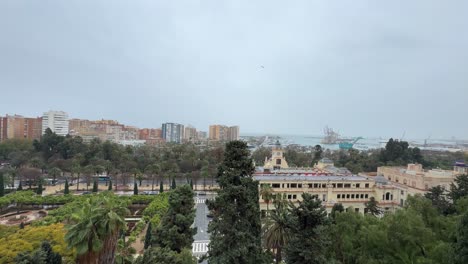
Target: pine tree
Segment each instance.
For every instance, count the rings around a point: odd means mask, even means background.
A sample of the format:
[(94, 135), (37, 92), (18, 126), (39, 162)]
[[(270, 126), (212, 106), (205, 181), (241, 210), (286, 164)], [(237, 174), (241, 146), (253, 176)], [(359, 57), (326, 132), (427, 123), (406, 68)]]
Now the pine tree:
[(226, 149), (223, 162), (218, 168), (217, 181), (221, 189), (214, 201), (208, 201), (208, 206), (214, 217), (209, 226), (209, 231), (211, 234), (211, 240), (207, 258), (209, 263), (217, 264), (232, 263), (271, 263), (263, 252), (261, 245), (261, 228), (258, 192), (258, 182), (253, 180), (251, 176), (254, 170), (253, 162), (250, 157), (250, 153), (245, 142), (239, 141), (232, 141), (226, 144)]
[(146, 249), (151, 245), (152, 235), (152, 226), (151, 222), (149, 222), (147, 230), (145, 237), (144, 244), (144, 249)]
[(43, 188), (42, 183), (42, 181), (39, 181), (38, 186), (36, 192), (38, 195), (42, 195)]
[(160, 224), (155, 231), (155, 235), (153, 241), (156, 247), (167, 248), (178, 253), (179, 253), (185, 248), (191, 248), (193, 241), (193, 237), (196, 233), (196, 228), (191, 227), (194, 221), (195, 215), (193, 192), (188, 185), (183, 185), (170, 192), (168, 200), (169, 204), (168, 210), (161, 220)]
[(3, 174), (4, 173), (0, 172), (0, 197), (3, 197), (5, 195), (4, 180)]
[(160, 182), (159, 193), (163, 193), (164, 191), (164, 187), (162, 181)]
[(98, 185), (96, 179), (93, 184), (93, 187), (92, 192), (97, 193), (98, 191)]
[(326, 255), (326, 251), (328, 243), (327, 237), (324, 228), (328, 223), (327, 213), (321, 202), (317, 197), (307, 193), (302, 194), (303, 199), (298, 206), (290, 204), (290, 216), (288, 220), (288, 231), (290, 238), (285, 248), (285, 254), (288, 263), (308, 263), (312, 264), (317, 263), (327, 263)]
[(175, 178), (173, 178), (172, 181), (171, 189), (176, 189), (176, 185)]
[(109, 181), (108, 190), (111, 191), (112, 189), (112, 181), (111, 180)]
[(138, 186), (136, 180), (134, 183), (134, 195), (138, 195)]
[(68, 178), (67, 180), (66, 178), (64, 190), (64, 194), (66, 195), (70, 193), (69, 188)]
[(371, 214), (374, 216), (379, 216), (382, 212), (382, 211), (378, 205), (378, 204), (374, 197), (370, 197), (370, 199), (369, 201), (365, 203), (365, 210), (366, 212)]

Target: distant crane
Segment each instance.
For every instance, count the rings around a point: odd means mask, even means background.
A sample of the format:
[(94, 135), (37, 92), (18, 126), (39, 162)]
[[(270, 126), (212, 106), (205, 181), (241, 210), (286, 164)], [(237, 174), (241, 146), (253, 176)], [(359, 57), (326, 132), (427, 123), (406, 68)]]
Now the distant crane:
[(344, 150), (348, 150), (352, 148), (353, 148), (354, 144), (361, 139), (363, 139), (363, 137), (359, 137), (355, 138), (352, 142), (340, 142), (339, 144), (339, 148)]

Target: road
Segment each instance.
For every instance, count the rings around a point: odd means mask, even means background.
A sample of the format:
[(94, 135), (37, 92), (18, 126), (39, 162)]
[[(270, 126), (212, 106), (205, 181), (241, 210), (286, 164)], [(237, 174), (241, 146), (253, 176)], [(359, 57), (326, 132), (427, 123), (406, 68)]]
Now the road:
[[(192, 252), (194, 256), (198, 258), (202, 256), (207, 253), (208, 249), (209, 239), (209, 234), (207, 231), (210, 220), (207, 216), (209, 211), (205, 203), (206, 199), (210, 199), (214, 197), (214, 194), (210, 193), (206, 193), (206, 195), (200, 195), (201, 192), (197, 192), (197, 196), (194, 197), (195, 202), (196, 214), (194, 225), (197, 229), (197, 233), (194, 237), (194, 242), (192, 245)], [(207, 263), (206, 261), (201, 263)]]

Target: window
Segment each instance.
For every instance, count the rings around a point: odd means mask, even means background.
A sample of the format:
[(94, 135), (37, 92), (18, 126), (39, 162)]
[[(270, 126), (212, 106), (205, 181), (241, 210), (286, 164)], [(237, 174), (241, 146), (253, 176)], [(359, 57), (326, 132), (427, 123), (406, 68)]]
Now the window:
[(322, 184), (322, 188), (326, 188), (326, 184)]
[(298, 188), (302, 188), (302, 184), (298, 184), (298, 186), (297, 184)]
[(368, 194), (365, 194), (365, 198), (368, 199)]
[(401, 191), (401, 195), (404, 195), (404, 191), (402, 189)]
[(326, 201), (326, 195), (324, 193), (322, 196), (322, 201)]
[(332, 185), (333, 188), (336, 188), (336, 184), (334, 182)]
[(362, 200), (364, 198), (364, 194), (361, 194), (360, 197)]
[(272, 188), (280, 188), (280, 184), (278, 183), (273, 183), (272, 186)]
[(281, 159), (276, 159), (276, 165), (281, 165)]
[(318, 184), (316, 183), (314, 183), (314, 188), (319, 188)]
[(353, 194), (351, 194), (351, 198), (354, 199), (355, 197), (355, 195)]
[(297, 184), (291, 184), (290, 188), (297, 188)]
[(355, 185), (356, 188), (360, 188), (360, 184), (359, 183)]
[(287, 199), (291, 199), (292, 197), (289, 193), (287, 196)]
[(313, 184), (308, 184), (308, 188), (313, 188)]
[(339, 194), (337, 194), (337, 199), (340, 199), (341, 197), (341, 195)]
[(367, 182), (365, 185), (365, 188), (369, 188), (369, 184)]
[(297, 195), (293, 195), (292, 199), (293, 197), (293, 199), (297, 199)]
[(342, 183), (338, 183), (337, 186), (337, 188), (343, 188), (343, 184)]
[(348, 200), (350, 198), (350, 194), (347, 194), (346, 197)]
[(344, 184), (344, 188), (351, 188), (351, 184)]
[(359, 212), (359, 208), (355, 208), (355, 212)]

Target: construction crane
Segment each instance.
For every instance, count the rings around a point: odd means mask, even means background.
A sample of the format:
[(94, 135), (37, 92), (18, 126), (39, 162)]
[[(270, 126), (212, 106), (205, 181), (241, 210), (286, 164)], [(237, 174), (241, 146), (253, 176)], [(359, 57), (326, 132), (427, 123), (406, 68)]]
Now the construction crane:
[(355, 138), (352, 142), (340, 142), (339, 144), (339, 148), (344, 150), (348, 150), (352, 148), (353, 148), (354, 144), (361, 139), (363, 139), (363, 137), (359, 137)]

